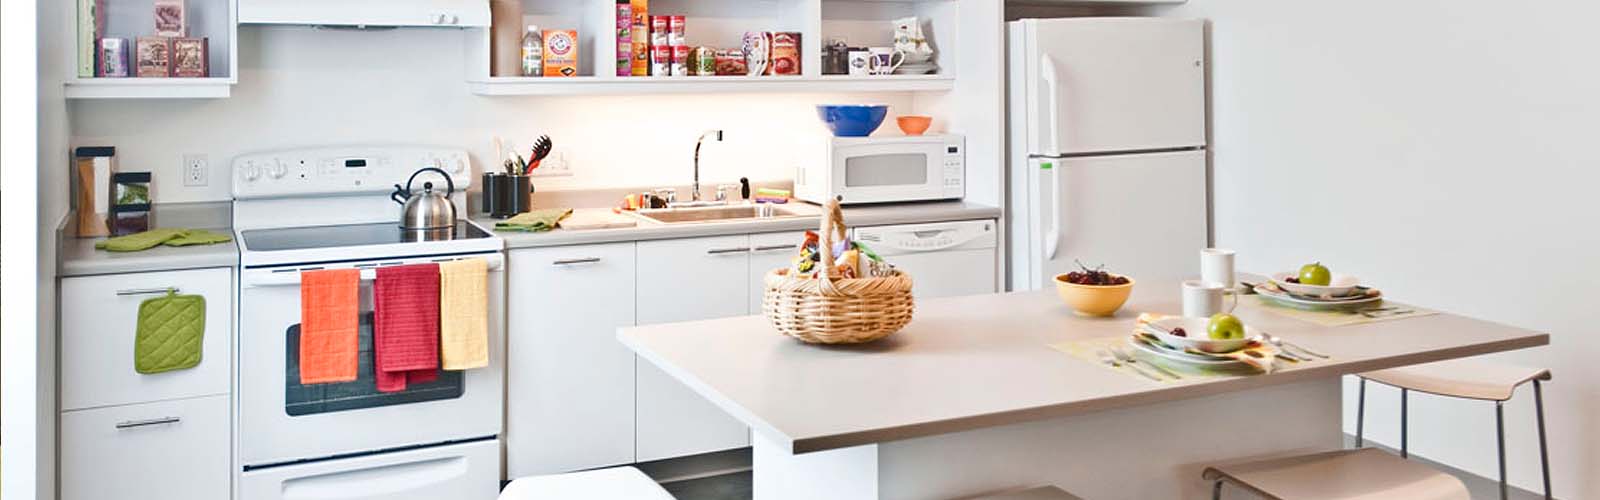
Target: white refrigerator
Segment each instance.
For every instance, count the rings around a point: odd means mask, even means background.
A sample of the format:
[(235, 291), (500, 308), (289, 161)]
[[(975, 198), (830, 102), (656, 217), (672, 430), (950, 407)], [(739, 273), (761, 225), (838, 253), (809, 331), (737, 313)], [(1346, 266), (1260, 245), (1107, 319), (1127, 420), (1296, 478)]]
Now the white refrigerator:
[(1075, 261), (1141, 280), (1180, 278), (1195, 274), (1198, 250), (1208, 245), (1206, 132), (1205, 29), (1203, 20), (1160, 18), (1068, 18), (1064, 19), (1025, 19), (1009, 23), (1008, 65), (1009, 73), (1008, 227), (1010, 287), (1016, 291), (1052, 287), (1052, 276), (1078, 268)]

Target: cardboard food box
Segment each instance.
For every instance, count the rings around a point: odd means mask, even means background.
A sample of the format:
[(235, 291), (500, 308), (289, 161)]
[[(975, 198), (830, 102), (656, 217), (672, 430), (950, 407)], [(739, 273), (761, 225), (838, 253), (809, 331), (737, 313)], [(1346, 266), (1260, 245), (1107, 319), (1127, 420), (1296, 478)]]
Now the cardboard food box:
[(545, 77), (568, 77), (577, 75), (578, 57), (577, 30), (544, 30), (543, 35), (544, 40), (543, 73)]

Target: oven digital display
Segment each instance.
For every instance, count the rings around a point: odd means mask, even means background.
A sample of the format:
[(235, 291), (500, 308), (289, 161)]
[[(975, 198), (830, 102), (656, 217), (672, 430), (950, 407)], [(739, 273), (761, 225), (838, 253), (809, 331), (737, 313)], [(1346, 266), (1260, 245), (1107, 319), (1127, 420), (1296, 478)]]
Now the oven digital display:
[(369, 164), (366, 159), (347, 159), (343, 161), (346, 168), (361, 168), (365, 167)]

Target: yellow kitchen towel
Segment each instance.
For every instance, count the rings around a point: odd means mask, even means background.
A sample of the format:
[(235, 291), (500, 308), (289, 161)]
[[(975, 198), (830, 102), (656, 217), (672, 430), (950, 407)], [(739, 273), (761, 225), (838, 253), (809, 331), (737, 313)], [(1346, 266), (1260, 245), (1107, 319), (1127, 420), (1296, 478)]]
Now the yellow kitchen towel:
[(475, 258), (440, 263), (440, 334), (442, 366), (444, 370), (463, 370), (488, 366), (488, 299), (487, 260)]

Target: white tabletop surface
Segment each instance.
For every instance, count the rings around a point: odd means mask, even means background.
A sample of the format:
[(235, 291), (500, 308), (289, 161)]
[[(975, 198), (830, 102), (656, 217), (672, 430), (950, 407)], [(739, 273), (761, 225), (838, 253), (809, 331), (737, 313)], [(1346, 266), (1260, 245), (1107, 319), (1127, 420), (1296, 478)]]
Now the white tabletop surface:
[(1102, 368), (1052, 349), (1049, 343), (1129, 334), (1139, 312), (1177, 313), (1180, 309), (1177, 283), (1139, 283), (1127, 305), (1113, 318), (1076, 317), (1050, 290), (917, 301), (915, 319), (899, 333), (870, 344), (851, 346), (810, 346), (778, 334), (761, 315), (625, 328), (618, 335), (624, 344), (769, 439), (789, 445), (796, 454), (1156, 403), (1548, 344), (1548, 334), (1447, 314), (1332, 328), (1323, 327), (1244, 305), (1234, 312), (1252, 326), (1329, 355), (1334, 359), (1295, 365), (1269, 375), (1252, 375), (1160, 384)]

